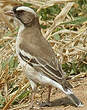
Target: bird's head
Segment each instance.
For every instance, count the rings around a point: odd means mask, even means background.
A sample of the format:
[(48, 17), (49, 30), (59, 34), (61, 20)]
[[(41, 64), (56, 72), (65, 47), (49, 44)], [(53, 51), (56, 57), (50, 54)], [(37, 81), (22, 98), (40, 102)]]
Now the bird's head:
[(14, 17), (20, 22), (23, 24), (25, 25), (23, 26), (28, 26), (32, 25), (35, 21), (36, 18), (37, 20), (37, 16), (34, 10), (28, 7), (22, 6), (17, 6), (13, 7), (14, 8), (10, 11), (6, 12), (6, 14)]

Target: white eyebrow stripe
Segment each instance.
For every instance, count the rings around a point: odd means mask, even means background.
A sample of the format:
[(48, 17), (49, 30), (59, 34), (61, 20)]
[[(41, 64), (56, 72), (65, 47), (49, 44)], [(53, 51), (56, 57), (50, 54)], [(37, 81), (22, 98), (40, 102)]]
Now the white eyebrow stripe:
[(23, 10), (29, 12), (30, 12), (36, 15), (35, 11), (32, 9), (28, 7), (22, 6), (19, 7), (15, 10), (18, 11)]

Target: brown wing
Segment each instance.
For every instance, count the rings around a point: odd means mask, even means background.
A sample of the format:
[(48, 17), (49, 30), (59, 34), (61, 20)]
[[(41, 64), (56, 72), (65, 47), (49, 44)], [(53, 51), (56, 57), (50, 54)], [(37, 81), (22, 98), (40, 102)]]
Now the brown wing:
[[(23, 61), (24, 60), (26, 62), (36, 70), (36, 71), (41, 72), (42, 72), (47, 76), (53, 80), (54, 80), (62, 85), (64, 89), (71, 88), (72, 88), (71, 84), (67, 81), (66, 80), (65, 78), (58, 76), (60, 75), (60, 71), (56, 70), (55, 70), (48, 65), (47, 64), (46, 66), (44, 61), (41, 61), (37, 59), (33, 58), (31, 59), (26, 56), (22, 55), (22, 54), (20, 51), (19, 54)], [(41, 62), (38, 62), (39, 61)], [(43, 63), (42, 64), (42, 62), (43, 62)]]

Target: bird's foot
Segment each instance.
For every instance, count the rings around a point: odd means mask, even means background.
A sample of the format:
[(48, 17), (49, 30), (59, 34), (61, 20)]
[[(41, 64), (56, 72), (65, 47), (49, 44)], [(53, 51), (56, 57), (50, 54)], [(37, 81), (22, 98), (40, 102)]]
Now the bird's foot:
[(42, 107), (50, 107), (52, 105), (51, 102), (46, 101), (48, 102), (43, 102), (39, 104), (41, 108)]

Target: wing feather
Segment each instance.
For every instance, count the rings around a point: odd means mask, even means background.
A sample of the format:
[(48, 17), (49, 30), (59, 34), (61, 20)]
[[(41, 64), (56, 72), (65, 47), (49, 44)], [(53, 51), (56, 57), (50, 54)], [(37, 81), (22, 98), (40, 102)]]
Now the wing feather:
[(72, 88), (72, 87), (69, 82), (64, 79), (63, 79), (62, 75), (61, 77), (57, 75), (59, 74), (57, 73), (61, 72), (52, 68), (47, 64), (45, 62), (41, 63), (41, 59), (39, 63), (39, 59), (37, 62), (36, 58), (31, 59), (26, 56), (22, 55), (22, 54), (20, 51), (19, 54), (23, 61), (24, 60), (26, 62), (35, 69), (35, 70), (40, 72), (41, 71), (42, 72), (47, 76), (53, 80), (54, 80), (59, 83), (66, 89), (67, 87)]

